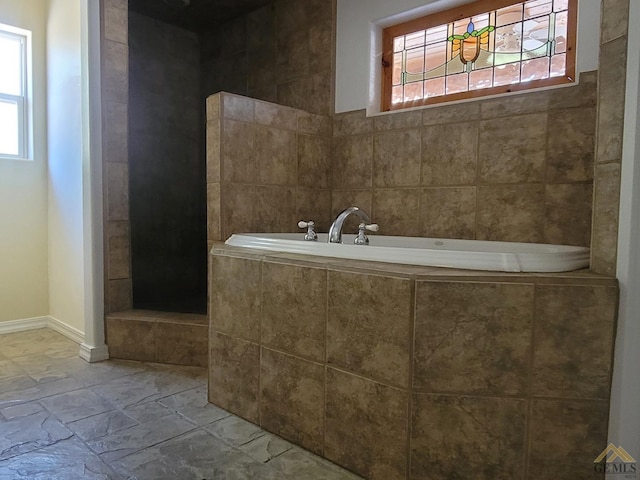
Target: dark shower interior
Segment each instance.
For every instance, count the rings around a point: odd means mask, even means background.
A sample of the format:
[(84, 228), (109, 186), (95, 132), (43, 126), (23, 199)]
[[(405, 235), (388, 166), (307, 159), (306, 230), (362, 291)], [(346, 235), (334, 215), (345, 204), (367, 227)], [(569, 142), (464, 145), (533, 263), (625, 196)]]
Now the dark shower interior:
[(223, 89), (235, 93), (246, 93), (243, 88), (234, 89), (234, 81), (229, 76), (230, 68), (218, 69), (220, 52), (227, 50), (219, 44), (225, 24), (246, 13), (268, 4), (271, 0), (221, 0), (214, 2), (199, 0), (129, 0), (129, 172), (133, 308), (190, 313), (207, 313), (206, 175), (205, 112), (206, 97)]

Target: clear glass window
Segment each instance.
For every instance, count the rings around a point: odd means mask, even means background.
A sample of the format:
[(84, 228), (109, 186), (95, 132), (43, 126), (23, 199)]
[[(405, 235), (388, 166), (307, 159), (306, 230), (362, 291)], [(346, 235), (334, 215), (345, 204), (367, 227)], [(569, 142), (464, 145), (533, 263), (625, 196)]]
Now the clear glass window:
[(29, 146), (27, 116), (28, 99), (27, 94), (27, 36), (15, 32), (13, 28), (0, 25), (0, 80), (0, 156), (11, 158), (27, 158), (29, 154)]

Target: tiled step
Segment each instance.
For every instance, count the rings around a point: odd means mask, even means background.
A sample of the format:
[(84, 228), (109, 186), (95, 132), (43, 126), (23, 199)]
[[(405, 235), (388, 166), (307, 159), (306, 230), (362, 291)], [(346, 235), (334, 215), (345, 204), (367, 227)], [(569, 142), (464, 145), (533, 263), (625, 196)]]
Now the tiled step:
[(208, 366), (208, 319), (206, 315), (153, 311), (149, 310), (126, 310), (106, 315), (106, 338), (110, 357), (114, 358), (204, 367)]

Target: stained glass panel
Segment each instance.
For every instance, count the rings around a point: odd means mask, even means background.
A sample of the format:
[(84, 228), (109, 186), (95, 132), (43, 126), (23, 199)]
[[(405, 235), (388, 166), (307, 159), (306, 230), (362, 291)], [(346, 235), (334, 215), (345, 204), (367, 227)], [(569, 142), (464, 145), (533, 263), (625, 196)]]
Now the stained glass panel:
[(527, 0), (466, 18), (459, 18), (449, 23), (435, 26), (393, 38), (392, 103), (413, 102), (429, 98), (558, 77), (566, 74), (566, 61), (569, 11), (569, 0)]

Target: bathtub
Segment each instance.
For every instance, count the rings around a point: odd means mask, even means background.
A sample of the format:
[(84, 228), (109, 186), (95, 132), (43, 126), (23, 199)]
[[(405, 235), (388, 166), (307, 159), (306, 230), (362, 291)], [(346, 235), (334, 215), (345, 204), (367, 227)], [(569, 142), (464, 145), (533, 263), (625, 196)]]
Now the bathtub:
[(318, 242), (303, 241), (304, 234), (296, 233), (258, 233), (254, 234), (234, 234), (224, 243), (233, 246), (272, 251), (380, 262), (463, 269), (514, 272), (560, 272), (580, 269), (589, 267), (589, 247), (507, 242), (444, 239), (371, 235), (369, 246), (352, 245), (355, 235), (343, 235), (343, 244), (327, 243), (327, 234), (318, 234)]

